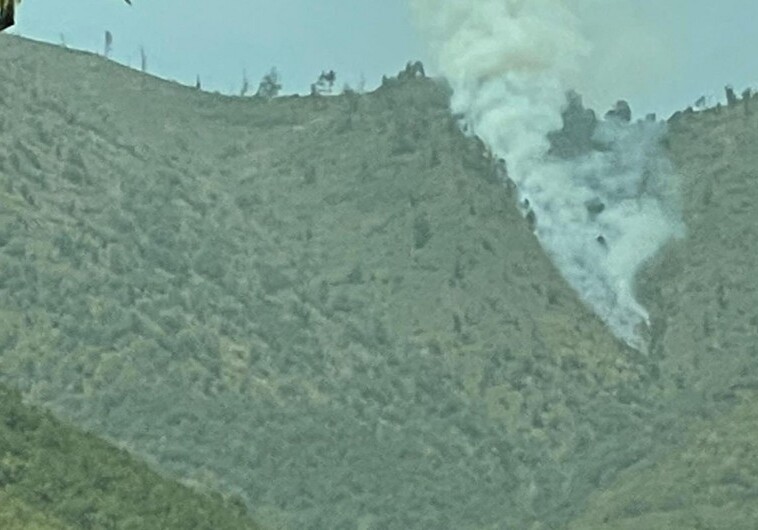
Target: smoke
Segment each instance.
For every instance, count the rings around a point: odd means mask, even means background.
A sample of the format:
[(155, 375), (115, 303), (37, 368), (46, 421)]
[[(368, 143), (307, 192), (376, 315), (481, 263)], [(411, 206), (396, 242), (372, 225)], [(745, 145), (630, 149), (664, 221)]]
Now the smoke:
[[(411, 0), (420, 27), (436, 57), (438, 69), (452, 86), (451, 111), (461, 119), (464, 130), (481, 138), (496, 155), (506, 160), (509, 176), (517, 185), (522, 205), (535, 214), (537, 237), (569, 283), (619, 338), (640, 351), (646, 351), (645, 331), (649, 326), (649, 315), (634, 297), (634, 278), (637, 271), (669, 238), (683, 235), (675, 176), (658, 145), (666, 126), (651, 120), (631, 124), (621, 108), (606, 120), (596, 120), (593, 113), (584, 109), (578, 96), (566, 97), (570, 88), (601, 96), (619, 84), (622, 69), (609, 67), (613, 64), (631, 64), (638, 87), (646, 75), (641, 66), (649, 65), (650, 76), (658, 75), (664, 59), (646, 60), (646, 50), (655, 49), (655, 37), (646, 34), (638, 23), (629, 28), (623, 25), (627, 2), (582, 0)], [(612, 34), (639, 39), (641, 46), (613, 44)], [(598, 11), (609, 18), (597, 18)]]

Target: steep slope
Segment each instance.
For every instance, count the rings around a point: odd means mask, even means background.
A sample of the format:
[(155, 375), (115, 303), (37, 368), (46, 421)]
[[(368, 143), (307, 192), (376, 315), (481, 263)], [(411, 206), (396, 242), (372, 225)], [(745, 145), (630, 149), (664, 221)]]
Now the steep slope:
[(23, 404), (19, 393), (0, 386), (0, 507), (0, 524), (3, 529), (71, 529), (78, 528), (169, 529), (253, 529), (258, 528), (246, 517), (244, 505), (239, 501), (223, 500), (219, 495), (211, 496), (199, 494), (159, 476), (121, 450), (112, 447), (91, 435), (81, 432), (54, 419), (50, 414)]
[(582, 510), (589, 495), (637, 462), (654, 462), (687, 434), (690, 418), (681, 413), (708, 401), (705, 394), (690, 400), (688, 381), (674, 378), (679, 354), (660, 326), (670, 313), (654, 296), (669, 285), (665, 259), (646, 277), (644, 291), (656, 308), (657, 353), (645, 358), (616, 341), (580, 302), (549, 262), (517, 208), (501, 169), (476, 140), (463, 137), (449, 114), (447, 90), (426, 78), (389, 79), (374, 94), (263, 100), (212, 95), (140, 75), (95, 56), (2, 36), (0, 60), (12, 66), (0, 73), (0, 268), (2, 380), (62, 417), (108, 438), (185, 482), (241, 495), (256, 520), (281, 527), (472, 528), (559, 526)]
[(681, 410), (692, 418), (689, 433), (675, 450), (660, 459), (627, 471), (609, 489), (593, 496), (591, 507), (574, 528), (754, 528), (756, 519), (755, 498), (758, 493), (754, 442), (758, 437), (754, 403), (758, 369), (758, 252), (758, 159), (754, 147), (758, 142), (757, 102), (753, 97), (730, 107), (718, 107), (702, 113), (677, 115), (671, 122), (668, 153), (686, 179), (682, 191), (688, 238), (683, 244), (669, 247), (643, 274), (641, 289), (656, 318), (653, 354), (660, 371), (661, 396), (681, 403)]
[(737, 386), (729, 392), (729, 398), (741, 402), (735, 409), (719, 417), (695, 420), (684, 444), (654, 464), (626, 471), (606, 490), (593, 495), (586, 512), (571, 524), (571, 528), (578, 530), (659, 528), (674, 529), (706, 528), (711, 529), (753, 529), (758, 518), (758, 443), (758, 415), (754, 404), (756, 397), (755, 388), (741, 388)]
[[(640, 283), (642, 294), (658, 316), (653, 349), (670, 381), (679, 380), (694, 392), (714, 395), (745, 377), (751, 379), (754, 358), (758, 352), (758, 317), (755, 310), (758, 305), (758, 284), (754, 276), (758, 270), (758, 184), (758, 157), (754, 148), (758, 139), (758, 104), (753, 98), (725, 108), (718, 107), (699, 114), (684, 114), (672, 120), (668, 142), (670, 156), (685, 178), (682, 190), (685, 222), (688, 228), (688, 238), (680, 245), (673, 245), (654, 262)], [(647, 278), (652, 285), (646, 288)]]

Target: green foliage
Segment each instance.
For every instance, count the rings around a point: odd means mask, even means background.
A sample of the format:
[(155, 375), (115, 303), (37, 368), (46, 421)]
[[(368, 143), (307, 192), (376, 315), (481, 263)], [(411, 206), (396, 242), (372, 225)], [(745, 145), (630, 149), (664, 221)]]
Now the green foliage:
[[(89, 434), (82, 433), (54, 419), (50, 414), (22, 404), (20, 393), (0, 385), (0, 445), (2, 452), (0, 463), (0, 521), (9, 520), (3, 528), (16, 528), (20, 520), (28, 521), (26, 528), (47, 528), (190, 529), (253, 529), (258, 527), (248, 519), (239, 503), (200, 494), (160, 476), (134, 460), (123, 450), (118, 450)], [(10, 518), (8, 502), (16, 506), (14, 515)]]
[[(554, 269), (514, 206), (515, 191), (502, 188), (505, 172), (479, 142), (461, 134), (448, 109), (450, 89), (412, 70), (371, 94), (330, 98), (280, 98), (264, 106), (189, 90), (137, 76), (72, 55), (45, 64), (46, 81), (55, 91), (15, 89), (39, 85), (34, 68), (0, 71), (0, 85), (13, 90), (14, 104), (4, 106), (3, 124), (18, 141), (0, 161), (5, 192), (0, 192), (0, 377), (61, 416), (122, 443), (163, 472), (192, 484), (239, 495), (233, 511), (246, 504), (258, 520), (293, 528), (351, 528), (363, 523), (380, 528), (564, 528), (595, 490), (611, 488), (623, 469), (650, 463), (679, 442), (683, 427), (695, 417), (717, 417), (733, 399), (728, 391), (737, 376), (755, 373), (750, 264), (751, 234), (751, 181), (729, 180), (734, 166), (751, 176), (754, 122), (745, 118), (723, 123), (733, 112), (689, 114), (670, 136), (670, 152), (692, 162), (688, 184), (696, 242), (671, 269), (691, 277), (653, 276), (649, 289), (652, 310), (670, 329), (656, 328), (656, 354), (644, 359), (624, 349), (583, 306)], [(54, 429), (38, 439), (22, 437), (0, 466), (16, 505), (32, 510), (70, 527), (159, 528), (203, 506), (196, 498), (153, 487), (153, 474), (113, 493), (133, 461), (100, 459), (98, 448)], [(644, 498), (616, 502), (621, 516), (637, 518), (656, 503)], [(740, 474), (729, 468), (718, 479), (746, 495), (733, 502), (750, 501)], [(20, 54), (15, 40), (0, 48), (0, 58), (11, 64)], [(713, 188), (707, 212), (696, 211), (705, 182)], [(695, 123), (712, 118), (715, 134), (703, 140)], [(713, 255), (726, 256), (713, 272), (699, 269)], [(587, 117), (579, 111), (575, 129), (587, 136)], [(721, 392), (726, 402), (710, 409), (702, 404)], [(714, 241), (728, 242), (719, 252), (709, 252)], [(722, 169), (703, 172), (712, 157)], [(28, 421), (40, 433), (48, 420)], [(55, 136), (39, 134), (37, 119)], [(706, 321), (707, 335), (690, 329)], [(686, 291), (707, 279), (699, 294)], [(103, 128), (103, 108), (108, 109), (109, 128)], [(712, 222), (727, 211), (730, 223)], [(708, 315), (687, 313), (705, 305)], [(106, 490), (101, 500), (89, 492)]]
[(758, 416), (752, 403), (755, 398), (754, 388), (736, 388), (733, 397), (742, 402), (730, 413), (719, 417), (713, 422), (696, 421), (675, 450), (662, 456), (654, 465), (630, 469), (622, 474), (619, 479), (591, 496), (587, 509), (570, 527), (576, 529), (612, 529), (656, 528), (687, 529), (698, 527), (720, 529), (752, 529), (758, 514), (757, 506), (749, 500), (754, 497), (758, 478), (758, 450), (755, 434), (758, 424)]
[(74, 527), (65, 524), (58, 519), (46, 515), (42, 512), (31, 507), (19, 499), (0, 492), (0, 528), (7, 530), (74, 530)]

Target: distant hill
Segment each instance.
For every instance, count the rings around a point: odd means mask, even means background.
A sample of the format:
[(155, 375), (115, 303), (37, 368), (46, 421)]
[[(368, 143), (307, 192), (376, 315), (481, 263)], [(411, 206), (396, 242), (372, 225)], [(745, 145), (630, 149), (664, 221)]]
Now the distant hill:
[[(463, 136), (448, 110), (449, 92), (440, 82), (412, 76), (389, 78), (376, 92), (328, 97), (239, 98), (207, 93), (140, 74), (94, 55), (0, 35), (0, 381), (82, 430), (94, 433), (185, 485), (240, 496), (251, 518), (267, 528), (561, 528), (572, 524), (622, 524), (655, 511), (669, 527), (692, 528), (691, 521), (645, 498), (642, 477), (662, 481), (685, 447), (695, 455), (703, 431), (729, 437), (725, 414), (743, 415), (756, 371), (756, 244), (755, 115), (742, 104), (679, 117), (671, 123), (666, 148), (684, 178), (683, 201), (689, 238), (667, 246), (640, 276), (639, 294), (654, 318), (651, 353), (644, 357), (614, 338), (565, 283), (538, 244), (500, 167), (478, 140)], [(679, 484), (677, 511), (709, 510), (709, 502), (728, 503), (736, 529), (745, 518), (755, 481), (746, 475), (747, 486), (725, 487), (719, 499), (696, 495), (698, 484)], [(720, 480), (718, 459), (696, 458), (714, 472), (701, 480)], [(58, 529), (59, 512), (42, 512), (39, 522)]]

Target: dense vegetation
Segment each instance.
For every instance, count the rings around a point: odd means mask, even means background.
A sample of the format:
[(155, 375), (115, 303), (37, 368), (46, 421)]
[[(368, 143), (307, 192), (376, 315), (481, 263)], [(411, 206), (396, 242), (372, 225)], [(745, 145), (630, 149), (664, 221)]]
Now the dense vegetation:
[[(753, 117), (733, 109), (686, 117), (672, 126), (669, 153), (688, 178), (684, 192), (688, 227), (697, 233), (686, 243), (666, 249), (643, 276), (640, 289), (655, 318), (650, 357), (626, 349), (584, 308), (547, 259), (518, 210), (502, 166), (474, 139), (463, 137), (449, 111), (446, 87), (416, 74), (388, 78), (376, 93), (280, 98), (233, 98), (207, 94), (147, 77), (92, 56), (4, 37), (0, 57), (9, 67), (0, 74), (0, 271), (0, 378), (35, 403), (129, 451), (182, 482), (239, 496), (257, 522), (287, 528), (439, 528), (560, 527), (583, 512), (590, 522), (598, 505), (592, 498), (664, 463), (702, 424), (736, 405), (727, 389), (755, 374), (754, 336), (758, 325), (751, 320), (754, 222), (750, 217), (747, 146), (758, 131)], [(33, 499), (15, 495), (14, 510), (39, 517), (40, 525), (71, 524), (64, 510), (34, 515)], [(741, 239), (708, 238), (725, 209)], [(731, 256), (729, 267), (714, 265), (712, 255)], [(699, 151), (708, 163), (689, 164)], [(718, 153), (723, 136), (730, 158)], [(683, 491), (681, 507), (696, 499)]]
[(117, 449), (91, 435), (64, 424), (39, 409), (23, 404), (19, 393), (0, 385), (0, 515), (0, 526), (5, 529), (162, 529), (257, 529), (248, 518), (241, 499), (222, 499), (220, 495), (207, 496), (193, 491), (157, 474), (142, 463), (137, 462), (124, 450)]

